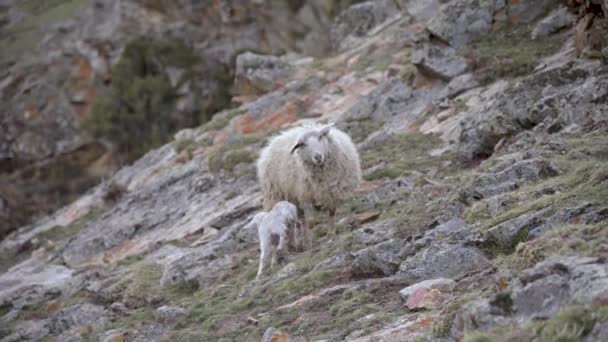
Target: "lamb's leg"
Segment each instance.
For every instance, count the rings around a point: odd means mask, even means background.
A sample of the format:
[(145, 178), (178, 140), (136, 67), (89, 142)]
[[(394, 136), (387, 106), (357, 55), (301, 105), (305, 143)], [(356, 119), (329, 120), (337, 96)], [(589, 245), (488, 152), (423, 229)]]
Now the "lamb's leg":
[(261, 251), (258, 272), (256, 276), (256, 280), (258, 280), (263, 273), (264, 268), (268, 254), (268, 246), (269, 248), (267, 241), (261, 239), (260, 243), (260, 247)]
[(271, 270), (273, 270), (277, 262), (277, 249), (273, 244), (272, 246), (272, 252), (271, 263), (271, 267), (270, 265)]
[(277, 252), (275, 258), (276, 259), (275, 264), (279, 262), (279, 257), (283, 257), (286, 253), (286, 249), (287, 237), (285, 232), (283, 232), (279, 237), (279, 243), (277, 248)]

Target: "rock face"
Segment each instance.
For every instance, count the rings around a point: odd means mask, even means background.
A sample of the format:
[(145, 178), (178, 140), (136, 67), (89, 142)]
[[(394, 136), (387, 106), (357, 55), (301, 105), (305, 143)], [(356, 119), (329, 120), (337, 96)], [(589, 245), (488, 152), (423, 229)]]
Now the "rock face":
[[(79, 2), (58, 0), (48, 4), (6, 1), (0, 4), (1, 30), (21, 39), (18, 23), (69, 14), (71, 19), (50, 25), (39, 48), (48, 52), (8, 63), (0, 77), (4, 115), (0, 118), (2, 159), (18, 149), (21, 156), (1, 165), (6, 177), (0, 177), (0, 222), (5, 230), (0, 241), (0, 341), (390, 341), (499, 341), (604, 341), (608, 308), (608, 238), (606, 234), (608, 185), (608, 68), (589, 50), (577, 58), (577, 32), (585, 16), (590, 47), (605, 8), (594, 1), (567, 5), (577, 24), (549, 26), (565, 13), (558, 1), (392, 1), (360, 2), (351, 7), (348, 1), (214, 1), (198, 2), (132, 1), (95, 1), (71, 13)], [(355, 139), (365, 176), (356, 192), (336, 212), (337, 236), (327, 236), (327, 218), (320, 212), (311, 218), (313, 246), (303, 251), (288, 249), (267, 276), (255, 279), (260, 255), (256, 232), (242, 228), (261, 208), (261, 194), (254, 167), (258, 154), (270, 137), (287, 128), (310, 122), (334, 123)], [(108, 90), (129, 89), (147, 77), (128, 77), (137, 64), (155, 72), (152, 83), (175, 90), (175, 117), (210, 103), (201, 100), (219, 94), (209, 72), (228, 74), (236, 108), (219, 108), (208, 123), (169, 134), (170, 141), (111, 173), (112, 145), (82, 136), (78, 124), (86, 121), (89, 106)], [(17, 229), (14, 208), (39, 191), (38, 205), (51, 193), (68, 203), (58, 210), (48, 203), (49, 214)], [(80, 189), (82, 176), (104, 180), (73, 200), (50, 188), (23, 185), (68, 175), (72, 186)], [(184, 46), (156, 45), (132, 49), (132, 38), (137, 32), (147, 32), (146, 39), (186, 40)], [(337, 31), (341, 45), (327, 58), (311, 58), (292, 52), (326, 53)], [(165, 105), (143, 87), (134, 93), (153, 100), (142, 112), (153, 112)], [(17, 54), (18, 49), (1, 36), (1, 50)], [(546, 30), (549, 35), (532, 41), (531, 29)], [(127, 63), (121, 56), (136, 57)]]

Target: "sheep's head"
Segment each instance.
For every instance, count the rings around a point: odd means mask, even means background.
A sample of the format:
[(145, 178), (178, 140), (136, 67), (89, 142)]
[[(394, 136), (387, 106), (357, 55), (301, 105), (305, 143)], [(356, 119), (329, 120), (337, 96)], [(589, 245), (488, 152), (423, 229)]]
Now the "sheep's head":
[(319, 130), (315, 130), (304, 133), (293, 147), (291, 153), (297, 153), (304, 163), (311, 165), (321, 166), (326, 161), (329, 148), (328, 144), (330, 141), (329, 133), (332, 127), (331, 125)]

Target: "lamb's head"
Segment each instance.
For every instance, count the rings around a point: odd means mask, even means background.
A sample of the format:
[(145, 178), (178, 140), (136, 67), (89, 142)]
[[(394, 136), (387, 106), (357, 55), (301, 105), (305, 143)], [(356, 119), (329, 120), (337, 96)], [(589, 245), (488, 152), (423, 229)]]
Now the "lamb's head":
[(329, 148), (330, 140), (331, 139), (329, 133), (332, 127), (331, 125), (318, 130), (311, 130), (301, 135), (296, 143), (292, 148), (291, 152), (292, 154), (296, 153), (303, 162), (308, 165), (321, 166), (327, 160)]

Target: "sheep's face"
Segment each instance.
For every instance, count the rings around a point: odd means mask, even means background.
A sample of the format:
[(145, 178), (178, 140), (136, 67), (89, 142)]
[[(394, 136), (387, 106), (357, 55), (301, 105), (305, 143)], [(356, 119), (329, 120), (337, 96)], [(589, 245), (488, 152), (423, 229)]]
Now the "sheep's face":
[(303, 162), (309, 165), (322, 166), (327, 159), (327, 152), (329, 149), (329, 136), (328, 134), (331, 127), (327, 127), (319, 131), (312, 131), (302, 135), (296, 144), (292, 149), (292, 153), (297, 153)]

